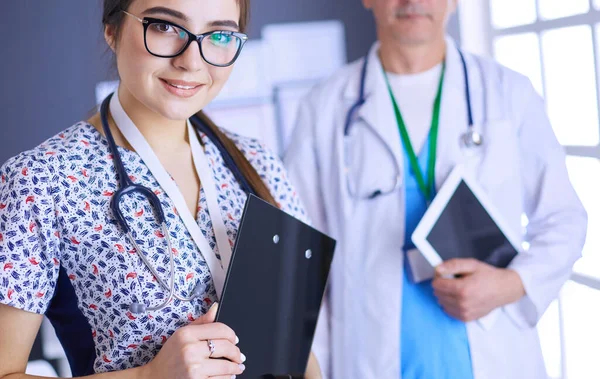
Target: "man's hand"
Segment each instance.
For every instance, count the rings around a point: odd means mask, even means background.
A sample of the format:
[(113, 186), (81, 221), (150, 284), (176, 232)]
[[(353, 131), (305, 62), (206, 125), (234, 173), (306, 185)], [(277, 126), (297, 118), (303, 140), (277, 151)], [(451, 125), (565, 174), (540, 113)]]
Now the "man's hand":
[[(525, 295), (525, 289), (518, 273), (509, 269), (500, 269), (475, 259), (451, 259), (436, 267), (436, 277), (432, 283), (436, 297), (446, 313), (459, 320), (466, 322), (476, 320), (488, 314), (494, 309), (517, 301)], [(459, 278), (448, 278), (458, 274)]]

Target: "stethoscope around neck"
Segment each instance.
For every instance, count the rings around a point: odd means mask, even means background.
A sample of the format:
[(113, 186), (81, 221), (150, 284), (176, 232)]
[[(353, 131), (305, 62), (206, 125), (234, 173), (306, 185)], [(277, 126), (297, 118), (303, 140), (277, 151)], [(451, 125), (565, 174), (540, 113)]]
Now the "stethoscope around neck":
[[(175, 279), (174, 256), (171, 240), (163, 209), (158, 197), (151, 189), (132, 182), (127, 173), (121, 158), (118, 148), (111, 131), (108, 121), (108, 113), (110, 101), (114, 94), (110, 94), (103, 102), (100, 109), (100, 113), (103, 130), (112, 156), (120, 187), (114, 193), (110, 203), (111, 210), (118, 224), (142, 261), (163, 288), (169, 291), (169, 295), (161, 304), (151, 307), (139, 302), (132, 302), (128, 308), (131, 313), (137, 314), (160, 310), (166, 307), (174, 298), (181, 301), (190, 302), (202, 296), (206, 290), (206, 285), (199, 280), (191, 292), (191, 296), (182, 296), (177, 294), (175, 290)], [(139, 193), (146, 197), (154, 210), (157, 221), (161, 226), (161, 231), (167, 241), (169, 256), (170, 282), (167, 284), (148, 260), (135, 240), (125, 217), (121, 211), (119, 205), (124, 196), (134, 193)], [(240, 170), (220, 139), (200, 118), (193, 116), (190, 121), (196, 130), (206, 135), (218, 149), (228, 167), (244, 191), (248, 194), (255, 194), (254, 190)]]
[[(468, 72), (466, 61), (463, 53), (458, 48), (458, 53), (460, 57), (462, 65), (465, 83), (465, 93), (467, 108), (468, 125), (466, 130), (460, 137), (460, 143), (462, 147), (472, 150), (483, 145), (483, 136), (479, 132), (475, 130), (473, 119), (472, 105)], [(366, 86), (367, 71), (369, 63), (368, 55), (364, 60), (361, 70), (360, 78), (359, 95), (358, 99), (350, 108), (347, 114), (344, 127), (344, 139), (348, 141), (351, 126), (357, 112), (366, 102), (365, 86)], [(395, 184), (390, 189), (379, 189), (365, 196), (369, 200), (395, 191), (401, 187), (402, 181), (398, 171), (395, 180)], [(348, 191), (352, 197), (362, 197), (357, 196), (350, 183), (349, 174), (350, 176), (349, 151), (345, 142), (344, 160)], [(383, 141), (386, 146), (388, 145)]]

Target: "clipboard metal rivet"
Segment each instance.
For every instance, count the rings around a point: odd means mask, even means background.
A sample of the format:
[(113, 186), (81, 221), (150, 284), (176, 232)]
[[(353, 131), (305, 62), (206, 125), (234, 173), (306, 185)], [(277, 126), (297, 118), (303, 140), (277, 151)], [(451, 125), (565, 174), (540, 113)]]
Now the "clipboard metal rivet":
[(280, 240), (280, 239), (279, 235), (275, 235), (273, 238), (273, 240), (274, 244), (278, 244)]
[(306, 249), (305, 255), (306, 259), (311, 259), (312, 255), (312, 252), (309, 248), (307, 251)]

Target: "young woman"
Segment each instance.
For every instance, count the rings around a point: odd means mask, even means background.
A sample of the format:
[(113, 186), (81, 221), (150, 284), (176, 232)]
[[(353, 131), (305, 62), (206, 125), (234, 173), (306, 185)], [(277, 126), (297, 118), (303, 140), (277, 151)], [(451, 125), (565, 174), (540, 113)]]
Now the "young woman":
[[(216, 96), (226, 82), (247, 37), (243, 34), (247, 21), (249, 0), (105, 0), (103, 19), (106, 41), (116, 56), (120, 82), (119, 90), (103, 103), (103, 111), (87, 121), (80, 122), (33, 149), (11, 159), (0, 168), (0, 378), (25, 378), (27, 359), (44, 314), (51, 320), (66, 351), (74, 377), (86, 375), (120, 378), (230, 378), (243, 373), (245, 357), (238, 347), (235, 332), (225, 325), (214, 322), (218, 298), (247, 195), (244, 187), (301, 220), (306, 216), (279, 160), (256, 141), (221, 131), (200, 111)], [(195, 131), (189, 118), (193, 117), (207, 127), (205, 133)], [(317, 362), (310, 361), (307, 377), (319, 377)], [(157, 208), (164, 211), (164, 223), (161, 218)], [(118, 190), (136, 188), (134, 192)]]

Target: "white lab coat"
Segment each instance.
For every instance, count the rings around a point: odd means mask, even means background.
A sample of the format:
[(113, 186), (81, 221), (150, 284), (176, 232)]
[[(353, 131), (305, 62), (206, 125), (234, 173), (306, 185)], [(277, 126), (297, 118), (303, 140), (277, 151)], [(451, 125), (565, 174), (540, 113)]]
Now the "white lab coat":
[[(545, 112), (543, 101), (526, 78), (490, 60), (466, 54), (474, 118), (477, 129), (483, 134), (485, 143), (474, 156), (467, 159), (458, 141), (466, 130), (467, 118), (462, 65), (454, 42), (448, 38), (447, 61), (435, 175), (438, 189), (457, 163), (467, 164), (515, 234), (531, 244), (529, 250), (516, 257), (509, 266), (520, 274), (527, 293), (520, 301), (495, 310), (483, 319), (468, 323), (467, 327), (475, 379), (547, 378), (536, 326), (537, 322), (571, 274), (574, 262), (580, 257), (586, 234), (587, 216), (569, 180), (563, 148), (558, 143)], [(331, 234), (338, 242), (328, 286), (328, 291), (319, 321), (313, 348), (327, 377), (335, 379), (400, 379), (400, 330), (405, 216), (404, 189), (370, 200), (357, 200), (349, 196), (344, 171), (344, 124), (348, 109), (358, 98), (362, 60), (344, 68), (326, 82), (316, 87), (300, 106), (299, 118), (286, 159), (291, 178), (317, 227)], [(393, 174), (393, 160), (382, 143), (387, 143), (401, 169), (403, 165), (401, 140), (375, 45), (371, 50), (366, 83), (366, 102), (360, 109), (350, 130), (355, 142), (349, 152), (361, 185), (377, 187), (377, 183)], [(522, 213), (530, 219), (526, 235), (522, 226)]]

